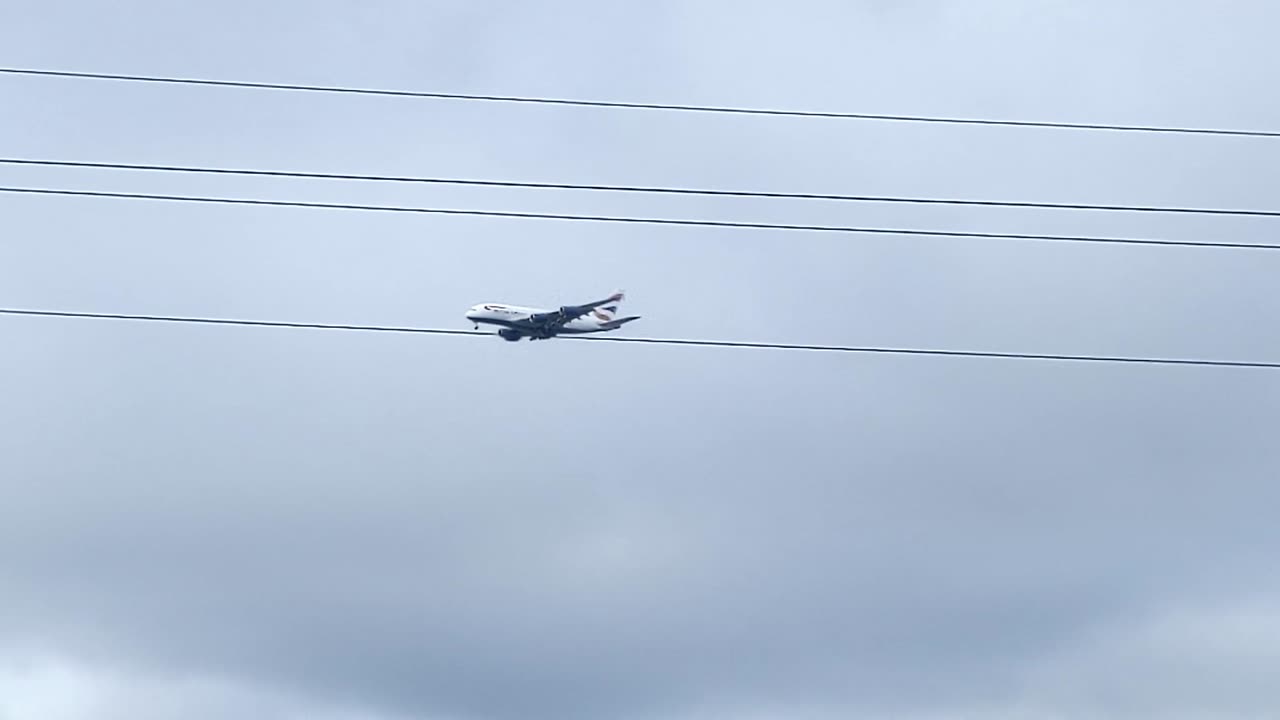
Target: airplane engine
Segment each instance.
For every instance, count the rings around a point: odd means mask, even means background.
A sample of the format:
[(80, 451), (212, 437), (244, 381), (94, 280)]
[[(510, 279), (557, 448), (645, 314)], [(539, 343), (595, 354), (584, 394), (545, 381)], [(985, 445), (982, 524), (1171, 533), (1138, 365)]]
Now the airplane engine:
[(520, 340), (521, 336), (519, 332), (509, 329), (499, 329), (498, 334), (505, 340), (515, 342)]

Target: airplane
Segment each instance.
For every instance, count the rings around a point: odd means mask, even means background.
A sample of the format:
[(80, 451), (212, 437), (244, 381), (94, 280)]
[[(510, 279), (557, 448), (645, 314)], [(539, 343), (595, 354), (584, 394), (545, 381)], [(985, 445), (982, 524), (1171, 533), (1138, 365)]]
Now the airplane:
[(585, 334), (612, 331), (627, 323), (637, 320), (639, 316), (616, 318), (618, 306), (625, 294), (619, 291), (604, 299), (583, 304), (562, 306), (556, 310), (550, 310), (493, 303), (486, 303), (473, 306), (465, 313), (465, 317), (473, 322), (477, 330), (483, 324), (499, 326), (498, 335), (507, 341), (516, 342), (527, 336), (530, 340), (546, 339), (563, 334)]

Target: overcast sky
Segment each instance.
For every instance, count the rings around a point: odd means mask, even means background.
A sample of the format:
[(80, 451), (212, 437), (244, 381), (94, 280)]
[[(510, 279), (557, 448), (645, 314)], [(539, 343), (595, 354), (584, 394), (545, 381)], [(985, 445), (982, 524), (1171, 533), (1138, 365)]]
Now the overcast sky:
[[(1280, 580), (1276, 579), (1280, 374), (1271, 371), (553, 342), (0, 317), (0, 718), (7, 720), (315, 719), (360, 720), (1044, 719), (1255, 718), (1280, 708)], [(1275, 252), (799, 233), (0, 195), (0, 307), (469, 329), (466, 307), (491, 300), (552, 307), (626, 289), (631, 336), (1280, 361)], [(1275, 3), (954, 0), (544, 2), (33, 2), (0, 3), (0, 66), (470, 93), (1032, 120), (1280, 130)], [(1279, 209), (1280, 142), (1260, 139), (668, 113), (0, 76), (0, 157), (783, 191)], [(490, 209), (1275, 243), (1274, 220), (671, 197), (0, 167), (0, 185)]]

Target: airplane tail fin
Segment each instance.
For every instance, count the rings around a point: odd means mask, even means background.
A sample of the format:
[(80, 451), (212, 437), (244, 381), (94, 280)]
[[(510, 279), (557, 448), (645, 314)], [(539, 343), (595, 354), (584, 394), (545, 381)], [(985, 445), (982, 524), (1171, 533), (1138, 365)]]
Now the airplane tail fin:
[(613, 322), (617, 316), (618, 309), (625, 296), (622, 290), (618, 290), (611, 295), (608, 303), (596, 308), (593, 312), (594, 317), (603, 324), (608, 324)]

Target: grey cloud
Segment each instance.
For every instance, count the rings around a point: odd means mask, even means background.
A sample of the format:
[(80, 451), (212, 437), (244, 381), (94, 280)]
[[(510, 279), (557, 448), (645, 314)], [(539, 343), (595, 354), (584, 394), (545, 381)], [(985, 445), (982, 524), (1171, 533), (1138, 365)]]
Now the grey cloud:
[[(12, 657), (60, 657), (115, 691), (185, 673), (218, 679), (234, 697), (286, 696), (277, 713), (339, 711), (440, 718), (770, 716), (1146, 717), (1165, 677), (1179, 682), (1178, 701), (1213, 707), (1221, 685), (1168, 659), (1188, 650), (1144, 642), (1141, 630), (1194, 601), (1232, 606), (1254, 589), (1274, 553), (1277, 381), (1269, 373), (586, 345), (7, 319), (0, 424), (0, 643)], [(1269, 324), (1278, 309), (1268, 254), (717, 231), (4, 197), (3, 305), (460, 327), (465, 306), (492, 298), (553, 305), (625, 286), (644, 335), (1179, 356), (1280, 358)], [(1180, 5), (1152, 20), (1151, 7), (1005, 4), (654, 4), (645, 8), (565, 2), (306, 7), (235, 4), (196, 15), (135, 2), (118, 14), (27, 9), (2, 25), (16, 64), (377, 86), (956, 115), (1280, 128), (1280, 107), (1253, 80), (1277, 62), (1264, 33), (1274, 10), (1246, 2), (1227, 37), (1219, 14)], [(2, 120), (20, 155), (390, 173), (978, 197), (1267, 207), (1271, 145), (1218, 140), (598, 112), (3, 79), (13, 109)], [(0, 170), (4, 182), (368, 202), (1018, 231), (1269, 239), (1270, 224), (1247, 221), (549, 194)], [(1149, 678), (1136, 701), (1087, 669), (1094, 660), (1117, 676), (1137, 667)], [(1243, 717), (1270, 697), (1262, 692), (1223, 711)]]

